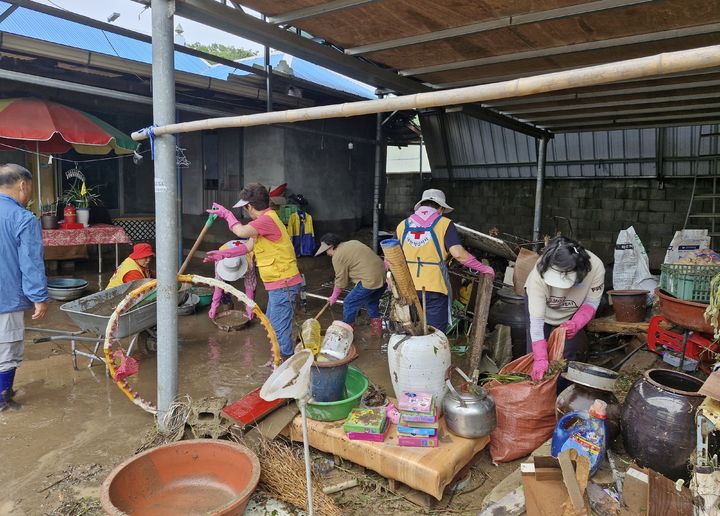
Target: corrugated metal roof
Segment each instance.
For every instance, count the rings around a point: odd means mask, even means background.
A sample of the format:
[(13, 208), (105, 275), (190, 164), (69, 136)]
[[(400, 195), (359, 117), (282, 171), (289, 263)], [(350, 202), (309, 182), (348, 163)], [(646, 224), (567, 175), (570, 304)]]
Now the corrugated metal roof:
[[(82, 24), (25, 8), (19, 7), (0, 23), (0, 31), (36, 39), (43, 41), (148, 64), (152, 63), (152, 47), (149, 43)], [(295, 58), (293, 62), (293, 69), (297, 77), (328, 88), (366, 98), (374, 98), (374, 89), (336, 73), (303, 60)], [(249, 74), (225, 65), (213, 65), (200, 58), (176, 51), (175, 56), (175, 66), (176, 70), (223, 80), (227, 80), (230, 74), (244, 75)], [(6, 10), (12, 5), (0, 0), (0, 13)], [(275, 55), (270, 57), (274, 67), (281, 59), (281, 55)], [(251, 58), (251, 61), (263, 64), (262, 58)], [(248, 60), (242, 60), (246, 65)]]
[[(554, 178), (657, 177), (657, 163), (662, 162), (662, 175), (669, 177), (691, 176), (696, 173), (703, 175), (720, 172), (720, 138), (700, 138), (700, 135), (719, 131), (719, 125), (658, 128), (646, 128), (560, 133), (549, 142), (546, 163), (546, 177)], [(445, 126), (447, 131), (452, 177), (456, 179), (527, 179), (535, 177), (537, 165), (537, 146), (535, 138), (456, 112), (445, 114)], [(440, 127), (440, 113), (434, 112), (421, 115), (421, 122), (433, 175), (440, 178), (448, 178), (448, 169)], [(665, 143), (658, 148), (659, 138)]]

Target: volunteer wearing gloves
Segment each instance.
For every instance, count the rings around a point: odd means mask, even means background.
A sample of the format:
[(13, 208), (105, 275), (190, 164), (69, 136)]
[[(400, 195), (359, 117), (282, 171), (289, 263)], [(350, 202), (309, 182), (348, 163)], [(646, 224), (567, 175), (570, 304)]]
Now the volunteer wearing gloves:
[(254, 183), (244, 187), (240, 194), (240, 199), (233, 207), (243, 207), (252, 219), (247, 225), (240, 223), (231, 211), (216, 202), (208, 213), (215, 214), (226, 221), (230, 230), (239, 238), (251, 238), (255, 241), (254, 246), (255, 261), (269, 298), (266, 314), (277, 335), (283, 360), (294, 354), (294, 346), (292, 340), (292, 325), (295, 304), (303, 279), (299, 272), (293, 246), (286, 229), (276, 213), (269, 208), (269, 192), (262, 184)]
[[(251, 238), (241, 240), (233, 240), (221, 246), (219, 250), (208, 252), (202, 262), (207, 263), (215, 263), (215, 278), (230, 283), (243, 277), (245, 294), (249, 299), (254, 300), (254, 295), (257, 283), (252, 252), (254, 242)], [(228, 305), (233, 304), (233, 296), (216, 287), (214, 291), (208, 315), (211, 319), (215, 319), (220, 304)], [(245, 308), (248, 320), (252, 320), (254, 316), (252, 309), (247, 305)]]
[(421, 200), (415, 205), (413, 214), (398, 225), (397, 236), (402, 246), (418, 296), (422, 296), (423, 287), (426, 292), (426, 316), (428, 324), (443, 332), (447, 329), (450, 313), (451, 294), (447, 261), (451, 256), (463, 265), (482, 274), (488, 274), (494, 277), (494, 270), (479, 261), (462, 246), (454, 223), (443, 215), (454, 210), (446, 202), (445, 195), (441, 190), (430, 189), (423, 192)]
[(134, 245), (133, 251), (120, 265), (110, 279), (108, 284), (106, 290), (137, 280), (154, 277), (149, 267), (151, 261), (154, 254), (151, 244), (145, 243), (139, 243)]
[(385, 271), (383, 260), (370, 248), (358, 240), (342, 241), (337, 234), (327, 233), (321, 239), (321, 245), (315, 256), (325, 253), (332, 257), (332, 262), (336, 277), (333, 291), (328, 301), (331, 306), (336, 303), (343, 289), (352, 281), (355, 285), (351, 292), (345, 297), (343, 307), (343, 323), (354, 324), (358, 311), (365, 306), (371, 319), (371, 331), (373, 336), (382, 336), (382, 322), (379, 306), (379, 301), (385, 291)]
[(531, 375), (534, 381), (541, 379), (549, 367), (547, 345), (547, 340), (552, 330), (559, 326), (563, 327), (566, 331), (564, 358), (568, 360), (575, 360), (580, 345), (586, 338), (583, 329), (594, 316), (599, 305), (604, 288), (605, 269), (601, 260), (574, 240), (562, 236), (551, 239), (526, 281), (525, 288), (528, 301), (529, 323), (529, 346), (532, 350), (534, 361)]

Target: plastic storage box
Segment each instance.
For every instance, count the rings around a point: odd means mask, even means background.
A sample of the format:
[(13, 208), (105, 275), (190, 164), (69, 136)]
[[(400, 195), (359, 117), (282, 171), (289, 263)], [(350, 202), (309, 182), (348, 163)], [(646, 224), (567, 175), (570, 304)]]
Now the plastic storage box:
[(697, 265), (665, 264), (661, 266), (661, 277), (660, 288), (669, 294), (679, 299), (689, 301), (707, 304), (710, 298), (710, 283), (713, 277), (720, 272), (720, 265)]

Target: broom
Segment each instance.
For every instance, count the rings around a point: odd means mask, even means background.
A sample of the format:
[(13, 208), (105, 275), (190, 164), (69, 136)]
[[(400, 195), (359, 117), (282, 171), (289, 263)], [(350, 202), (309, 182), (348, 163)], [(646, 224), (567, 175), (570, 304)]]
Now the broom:
[(402, 250), (399, 240), (395, 239), (388, 239), (381, 242), (381, 246), (386, 260), (388, 263), (393, 279), (393, 283), (399, 297), (398, 302), (403, 305), (409, 308), (410, 316), (410, 321), (405, 325), (412, 335), (424, 335), (422, 324), (424, 317), (424, 312), (417, 294), (407, 263), (406, 258)]

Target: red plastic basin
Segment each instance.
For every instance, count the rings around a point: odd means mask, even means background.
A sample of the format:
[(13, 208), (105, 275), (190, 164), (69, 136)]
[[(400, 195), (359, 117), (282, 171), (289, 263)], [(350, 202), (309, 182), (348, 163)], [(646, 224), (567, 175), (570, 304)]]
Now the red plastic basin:
[(158, 516), (203, 514), (208, 515), (242, 515), (250, 497), (255, 489), (260, 477), (260, 466), (257, 456), (246, 447), (226, 441), (212, 440), (190, 440), (170, 444), (148, 450), (127, 460), (114, 469), (102, 484), (100, 497), (104, 511), (111, 515), (131, 514), (135, 516), (151, 515)]

